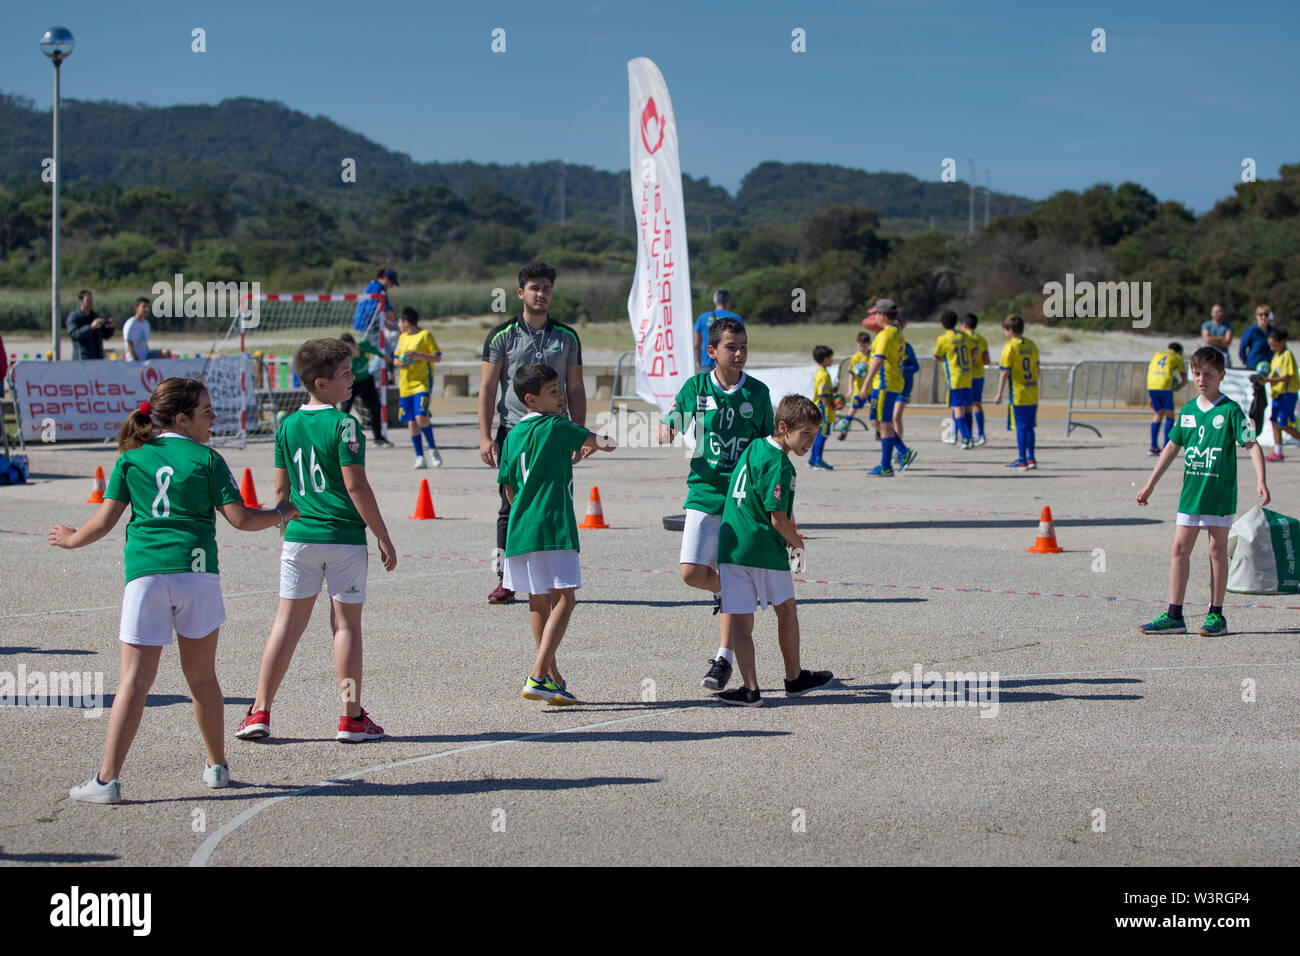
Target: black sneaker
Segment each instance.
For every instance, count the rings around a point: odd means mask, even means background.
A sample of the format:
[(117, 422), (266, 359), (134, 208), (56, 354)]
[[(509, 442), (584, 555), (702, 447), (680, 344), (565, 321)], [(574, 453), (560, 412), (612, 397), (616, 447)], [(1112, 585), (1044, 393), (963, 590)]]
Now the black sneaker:
[(721, 611), (722, 603), (720, 593), (714, 595), (714, 604), (712, 612), (714, 616), (718, 615)]
[(825, 687), (834, 677), (831, 671), (819, 671), (811, 672), (805, 669), (801, 671), (798, 677), (794, 681), (784, 680), (786, 697), (798, 697), (810, 691)]
[(376, 438), (372, 440), (372, 445), (379, 447), (394, 447), (393, 443), (383, 438)]
[(723, 689), (729, 681), (733, 671), (732, 664), (722, 657), (710, 661), (710, 668), (706, 675), (701, 681), (701, 686), (714, 691)]
[(717, 695), (716, 699), (726, 704), (739, 706), (756, 707), (762, 706), (762, 699), (759, 691), (742, 686), (733, 690), (724, 692)]

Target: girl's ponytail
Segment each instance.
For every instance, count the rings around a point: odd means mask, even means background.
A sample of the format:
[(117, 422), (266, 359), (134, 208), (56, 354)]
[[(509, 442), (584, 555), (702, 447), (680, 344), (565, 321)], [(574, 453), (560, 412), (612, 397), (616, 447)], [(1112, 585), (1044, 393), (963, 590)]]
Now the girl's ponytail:
[(120, 428), (117, 438), (118, 450), (121, 453), (140, 447), (154, 438), (154, 427), (150, 413), (150, 403), (146, 401), (138, 408), (132, 411)]

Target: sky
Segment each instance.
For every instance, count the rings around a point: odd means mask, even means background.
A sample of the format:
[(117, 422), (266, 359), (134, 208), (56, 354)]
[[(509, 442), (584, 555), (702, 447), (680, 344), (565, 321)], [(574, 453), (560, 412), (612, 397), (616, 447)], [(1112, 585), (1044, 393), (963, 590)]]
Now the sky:
[[(981, 185), (987, 171), (994, 190), (1042, 200), (1056, 191), (1131, 180), (1202, 213), (1241, 182), (1243, 159), (1254, 159), (1259, 178), (1275, 177), (1280, 164), (1300, 162), (1300, 82), (1293, 52), (1300, 37), (1300, 3), (1145, 0), (1088, 3), (927, 0), (756, 2), (518, 2), (226, 0), (222, 2), (57, 0), (21, 5), (9, 0), (0, 7), (0, 89), (50, 107), (53, 71), (37, 45), (44, 29), (57, 24), (73, 31), (77, 48), (62, 69), (64, 97), (166, 106), (255, 96), (330, 119), (416, 161), (536, 162), (557, 159), (614, 171), (628, 167), (627, 60), (647, 55), (665, 76), (676, 118), (683, 172), (736, 192), (745, 174), (762, 161), (818, 162), (939, 180), (943, 159), (952, 157), (964, 182), (973, 158)], [(192, 51), (194, 29), (205, 30), (206, 53)], [(493, 29), (505, 30), (505, 52), (492, 52)], [(804, 30), (805, 53), (792, 50), (794, 30)], [(1096, 29), (1104, 30), (1105, 52), (1093, 52)]]

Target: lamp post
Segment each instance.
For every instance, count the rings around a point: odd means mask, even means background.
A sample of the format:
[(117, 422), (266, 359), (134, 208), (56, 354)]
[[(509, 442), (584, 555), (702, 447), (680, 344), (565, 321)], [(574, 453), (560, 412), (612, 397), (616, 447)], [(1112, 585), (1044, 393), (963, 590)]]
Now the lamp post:
[(52, 27), (45, 31), (40, 42), (41, 50), (54, 64), (53, 130), (52, 209), (51, 235), (52, 283), (51, 317), (52, 333), (52, 356), (54, 361), (59, 361), (60, 341), (60, 314), (59, 301), (60, 265), (59, 242), (59, 125), (60, 103), (60, 68), (62, 63), (74, 50), (74, 38), (70, 31), (62, 27)]

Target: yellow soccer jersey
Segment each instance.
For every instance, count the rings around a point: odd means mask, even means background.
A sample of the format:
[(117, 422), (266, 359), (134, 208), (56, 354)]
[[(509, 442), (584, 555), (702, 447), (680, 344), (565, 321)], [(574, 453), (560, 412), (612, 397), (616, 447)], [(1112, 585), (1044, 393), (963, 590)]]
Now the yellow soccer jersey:
[[(399, 396), (404, 397), (422, 392), (431, 392), (433, 381), (433, 364), (422, 360), (409, 365), (399, 365)], [(410, 351), (433, 353), (439, 353), (440, 349), (429, 330), (422, 329), (415, 333), (400, 333), (397, 348), (398, 354)]]
[(1039, 357), (1036, 345), (1023, 337), (1009, 339), (1001, 354), (999, 368), (1008, 370), (1012, 404), (1020, 406), (1037, 405), (1039, 398), (1038, 391)]
[(884, 391), (901, 393), (904, 383), (901, 369), (906, 357), (905, 348), (905, 340), (901, 329), (895, 326), (885, 325), (875, 337), (872, 346), (873, 358), (879, 356), (885, 360), (878, 381), (878, 388), (882, 383)]
[(1167, 349), (1156, 353), (1148, 366), (1147, 385), (1148, 390), (1164, 391), (1174, 389), (1174, 373), (1185, 373), (1185, 368), (1182, 356), (1172, 350)]
[(1271, 397), (1275, 397), (1300, 391), (1300, 376), (1298, 376), (1295, 358), (1289, 349), (1285, 349), (1274, 355), (1270, 364), (1270, 376), (1286, 376), (1286, 381), (1271, 383), (1270, 388)]
[(971, 371), (972, 379), (984, 379), (986, 364), (986, 357), (988, 353), (988, 343), (982, 336), (975, 332), (965, 332), (974, 342), (971, 352)]
[(851, 395), (859, 394), (865, 381), (866, 371), (870, 364), (870, 356), (859, 349), (852, 354), (849, 361), (849, 369), (851, 377), (852, 390)]
[(813, 400), (826, 408), (833, 406), (834, 396), (834, 391), (831, 376), (828, 369), (824, 367), (817, 367), (814, 377)]
[(953, 329), (944, 331), (938, 338), (935, 347), (935, 357), (946, 360), (949, 389), (970, 388), (972, 376), (970, 356), (973, 345), (971, 338), (960, 330)]

